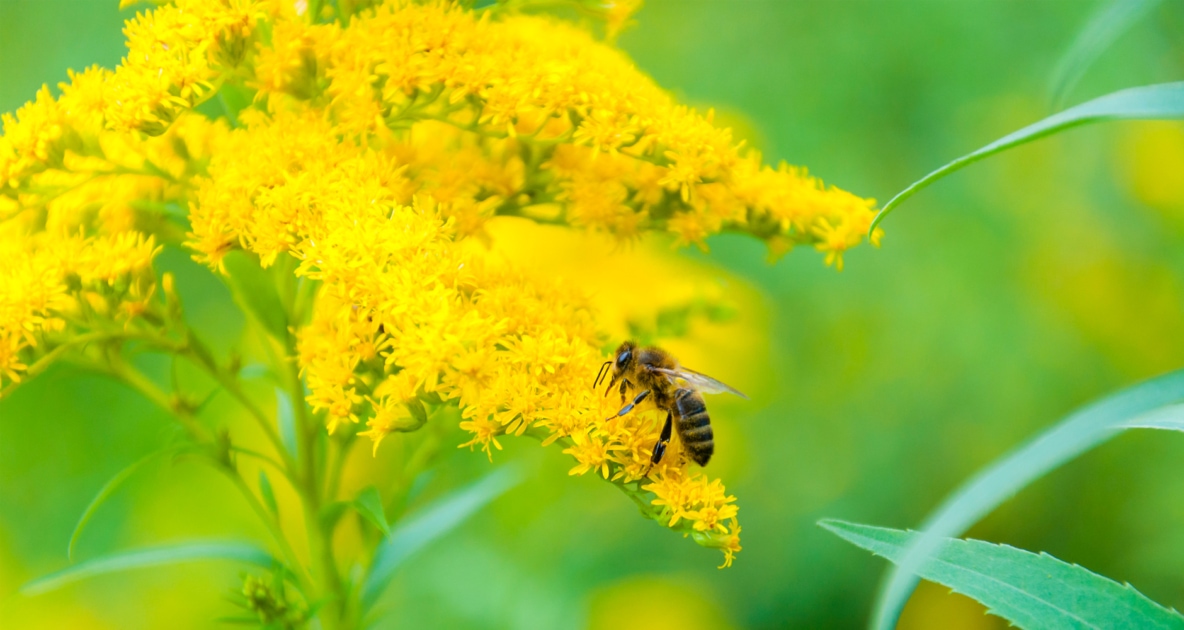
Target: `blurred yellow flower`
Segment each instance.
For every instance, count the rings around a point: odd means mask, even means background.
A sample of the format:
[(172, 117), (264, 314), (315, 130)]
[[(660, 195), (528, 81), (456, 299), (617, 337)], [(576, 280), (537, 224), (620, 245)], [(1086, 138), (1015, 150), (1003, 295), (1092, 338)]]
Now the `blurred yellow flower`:
[(1176, 122), (1159, 121), (1133, 124), (1123, 136), (1119, 153), (1119, 170), (1124, 177), (1131, 193), (1142, 202), (1165, 212), (1178, 215), (1184, 204), (1184, 126)]

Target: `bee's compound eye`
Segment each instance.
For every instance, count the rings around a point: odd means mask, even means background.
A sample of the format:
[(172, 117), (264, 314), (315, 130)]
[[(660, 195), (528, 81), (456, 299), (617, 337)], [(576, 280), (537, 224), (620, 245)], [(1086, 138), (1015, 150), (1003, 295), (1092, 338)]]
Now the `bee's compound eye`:
[(627, 365), (631, 358), (632, 352), (631, 350), (627, 350), (618, 355), (616, 362), (618, 367), (623, 368)]

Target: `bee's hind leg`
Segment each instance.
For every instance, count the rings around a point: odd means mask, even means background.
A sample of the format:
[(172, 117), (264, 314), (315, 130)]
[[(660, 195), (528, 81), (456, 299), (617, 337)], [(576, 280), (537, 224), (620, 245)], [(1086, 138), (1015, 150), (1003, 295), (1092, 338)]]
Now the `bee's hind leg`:
[(650, 395), (651, 391), (647, 389), (638, 394), (633, 400), (633, 401), (626, 405), (616, 414), (607, 419), (609, 419), (622, 416), (630, 412), (636, 405), (641, 403)]
[(672, 413), (668, 412), (664, 426), (658, 441), (654, 447), (650, 467), (646, 470), (645, 474), (647, 477), (651, 469), (661, 461), (671, 437), (672, 431)]

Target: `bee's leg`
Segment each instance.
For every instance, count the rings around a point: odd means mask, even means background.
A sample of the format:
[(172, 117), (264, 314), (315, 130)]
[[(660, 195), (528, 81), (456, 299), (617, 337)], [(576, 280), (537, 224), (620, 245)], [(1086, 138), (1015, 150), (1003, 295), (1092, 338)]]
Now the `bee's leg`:
[(626, 405), (616, 414), (607, 419), (609, 419), (622, 416), (630, 412), (635, 406), (643, 401), (650, 395), (651, 391), (647, 389), (638, 394), (633, 400), (633, 401)]
[(619, 392), (621, 396), (621, 402), (624, 403), (627, 397), (626, 394), (628, 390), (632, 385), (627, 379), (623, 379), (619, 388)]
[(653, 453), (650, 466), (645, 473), (647, 476), (652, 467), (660, 462), (663, 457), (667, 446), (671, 438), (672, 430), (672, 413), (668, 412), (667, 418), (658, 441), (653, 448)]
[[(612, 390), (616, 387), (619, 376), (620, 375), (612, 374), (611, 379), (609, 379), (609, 375), (611, 372), (611, 368), (610, 371), (605, 373), (605, 378), (610, 380), (609, 381), (604, 394), (604, 397), (607, 397)], [(623, 390), (625, 383), (623, 380), (621, 386)]]

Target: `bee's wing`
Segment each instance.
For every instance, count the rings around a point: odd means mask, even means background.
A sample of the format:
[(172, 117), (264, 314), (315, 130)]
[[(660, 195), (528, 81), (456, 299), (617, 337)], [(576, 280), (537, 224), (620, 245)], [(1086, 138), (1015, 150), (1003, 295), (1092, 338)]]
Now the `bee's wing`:
[(653, 370), (669, 377), (683, 380), (694, 389), (702, 393), (715, 394), (728, 392), (748, 400), (748, 396), (736, 389), (722, 382), (707, 375), (686, 368), (670, 369), (654, 367)]

